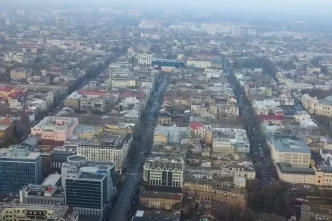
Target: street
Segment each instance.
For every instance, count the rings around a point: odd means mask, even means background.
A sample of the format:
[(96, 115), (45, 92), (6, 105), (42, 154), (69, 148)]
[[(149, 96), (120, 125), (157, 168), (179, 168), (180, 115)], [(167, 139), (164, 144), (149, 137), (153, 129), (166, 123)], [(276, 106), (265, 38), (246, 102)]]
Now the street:
[(141, 177), (141, 170), (144, 163), (144, 159), (150, 154), (152, 143), (154, 129), (156, 122), (157, 114), (161, 105), (164, 92), (167, 85), (167, 75), (161, 74), (156, 77), (156, 83), (150, 95), (149, 99), (145, 108), (143, 112), (139, 129), (142, 131), (142, 135), (141, 140), (135, 140), (139, 138), (134, 137), (134, 141), (140, 144), (136, 146), (136, 153), (135, 158), (133, 163), (131, 161), (125, 174), (124, 184), (123, 185), (113, 208), (109, 221), (120, 221), (127, 220), (128, 213)]

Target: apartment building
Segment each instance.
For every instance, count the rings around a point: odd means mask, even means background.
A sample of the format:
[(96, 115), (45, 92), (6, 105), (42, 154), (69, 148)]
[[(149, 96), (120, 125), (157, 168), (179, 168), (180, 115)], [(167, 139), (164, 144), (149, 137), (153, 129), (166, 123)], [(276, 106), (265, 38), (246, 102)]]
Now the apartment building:
[(332, 117), (332, 96), (329, 96), (321, 100), (319, 100), (315, 97), (311, 97), (311, 96), (307, 94), (303, 94), (301, 98), (301, 101), (304, 107), (308, 110), (310, 114), (315, 114), (330, 117)]
[(143, 167), (143, 179), (147, 184), (152, 185), (159, 186), (178, 187), (182, 187), (183, 185), (184, 159), (176, 157), (171, 158), (156, 156), (152, 156), (147, 159)]
[(0, 219), (6, 221), (17, 221), (18, 219), (23, 220), (40, 220), (40, 221), (44, 220), (65, 221), (78, 221), (78, 214), (72, 210), (69, 206), (61, 205), (61, 206), (37, 204), (9, 203), (1, 203), (0, 212)]
[(78, 155), (83, 155), (87, 157), (89, 161), (95, 162), (106, 163), (113, 163), (117, 172), (121, 173), (124, 164), (126, 160), (129, 149), (133, 138), (132, 138), (131, 134), (126, 134), (125, 136), (121, 135), (112, 135), (102, 136), (99, 141), (90, 140), (81, 140), (77, 142), (76, 141), (72, 142), (66, 142), (64, 146), (76, 146)]

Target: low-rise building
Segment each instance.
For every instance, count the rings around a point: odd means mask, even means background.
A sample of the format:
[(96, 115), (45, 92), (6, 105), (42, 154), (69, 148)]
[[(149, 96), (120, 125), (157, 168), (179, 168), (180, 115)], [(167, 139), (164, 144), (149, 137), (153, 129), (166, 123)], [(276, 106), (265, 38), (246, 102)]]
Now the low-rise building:
[(38, 124), (31, 128), (31, 133), (32, 135), (41, 137), (43, 139), (48, 140), (61, 141), (65, 141), (71, 137), (74, 133), (74, 129), (78, 126), (79, 122), (78, 123), (78, 118), (62, 117), (46, 117), (40, 122)]
[(272, 160), (276, 163), (288, 163), (295, 167), (309, 168), (311, 156), (310, 150), (308, 146), (301, 140), (294, 136), (280, 135), (276, 134), (272, 134), (268, 136), (268, 143), (270, 150)]
[(31, 76), (31, 70), (22, 68), (17, 68), (10, 71), (10, 78), (14, 80), (25, 80), (29, 77)]
[(0, 219), (8, 221), (16, 221), (18, 216), (23, 220), (43, 220), (66, 221), (78, 221), (79, 219), (77, 213), (72, 211), (72, 209), (68, 206), (62, 205), (60, 206), (39, 204), (11, 203), (2, 203), (0, 209)]

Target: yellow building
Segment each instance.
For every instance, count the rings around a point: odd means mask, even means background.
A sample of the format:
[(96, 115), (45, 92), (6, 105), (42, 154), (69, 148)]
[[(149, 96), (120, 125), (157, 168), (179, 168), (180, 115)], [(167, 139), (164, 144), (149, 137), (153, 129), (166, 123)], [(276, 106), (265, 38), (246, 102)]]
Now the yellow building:
[(10, 71), (10, 78), (14, 80), (26, 80), (29, 76), (30, 78), (31, 72), (30, 70), (22, 69), (14, 69)]
[(28, 204), (6, 203), (2, 203), (0, 210), (0, 220), (5, 221), (35, 221), (57, 220), (68, 221), (78, 221), (78, 215), (74, 212), (67, 206), (42, 205), (36, 204)]
[[(233, 191), (230, 191), (230, 189), (225, 190), (217, 187), (212, 187), (212, 182), (208, 181), (185, 181), (183, 185), (183, 191), (184, 195), (189, 196), (187, 195), (194, 196), (196, 200), (212, 200), (229, 205), (240, 206), (238, 207), (245, 208), (247, 204), (247, 196), (246, 194)], [(237, 189), (232, 189), (235, 190)]]
[(129, 124), (122, 123), (124, 124), (118, 123), (113, 123), (115, 124), (107, 123), (105, 124), (104, 125), (104, 129), (103, 127), (104, 132), (119, 134), (124, 135), (130, 133), (131, 135), (134, 125), (135, 124)]
[(167, 136), (164, 134), (160, 133), (156, 133), (155, 135), (154, 133), (154, 143), (164, 143), (166, 144), (168, 140)]
[(284, 181), (287, 182), (296, 184), (300, 183), (301, 184), (307, 184), (327, 187), (331, 187), (332, 185), (332, 173), (328, 170), (323, 169), (307, 168), (299, 168), (293, 167), (289, 164), (285, 163), (278, 163), (276, 168), (279, 179)]
[(140, 206), (144, 208), (167, 210), (172, 210), (173, 207), (177, 204), (181, 204), (182, 200), (182, 193), (175, 193), (157, 192), (143, 191), (140, 197)]
[(89, 140), (93, 139), (99, 134), (103, 132), (103, 128), (101, 127), (96, 126), (78, 125), (74, 130), (74, 134), (72, 135), (75, 135), (81, 139), (85, 140)]
[(309, 112), (309, 113), (314, 114), (330, 117), (332, 117), (332, 96), (329, 96), (321, 100), (319, 100), (315, 97), (312, 97), (307, 94), (303, 94), (301, 98), (301, 101), (303, 105)]

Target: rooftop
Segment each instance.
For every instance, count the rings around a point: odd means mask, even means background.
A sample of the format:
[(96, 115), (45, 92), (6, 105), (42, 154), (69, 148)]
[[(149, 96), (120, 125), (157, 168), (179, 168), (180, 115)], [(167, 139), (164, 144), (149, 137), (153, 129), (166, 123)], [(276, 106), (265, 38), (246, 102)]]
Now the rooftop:
[(315, 170), (311, 168), (304, 168), (292, 167), (292, 165), (288, 163), (277, 163), (278, 168), (279, 168), (282, 173), (301, 174), (315, 175)]
[(332, 106), (332, 96), (327, 96), (327, 97), (319, 101), (319, 103), (325, 105)]
[(275, 135), (270, 135), (268, 139), (271, 144), (274, 145), (275, 149), (280, 152), (293, 152), (297, 153), (310, 154), (310, 150), (306, 143), (294, 136), (283, 135), (277, 134), (273, 134)]
[(46, 211), (44, 210), (50, 211), (48, 212), (53, 214), (47, 219), (51, 220), (66, 219), (71, 214), (72, 217), (74, 214), (75, 213), (70, 213), (70, 208), (67, 206), (44, 205), (38, 204), (27, 204), (19, 203), (21, 204), (15, 203), (0, 203), (0, 213), (1, 213), (7, 209), (21, 209), (37, 211)]

